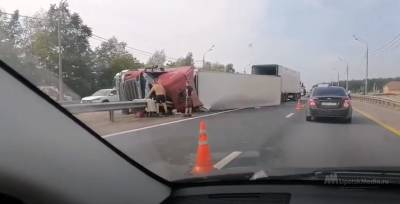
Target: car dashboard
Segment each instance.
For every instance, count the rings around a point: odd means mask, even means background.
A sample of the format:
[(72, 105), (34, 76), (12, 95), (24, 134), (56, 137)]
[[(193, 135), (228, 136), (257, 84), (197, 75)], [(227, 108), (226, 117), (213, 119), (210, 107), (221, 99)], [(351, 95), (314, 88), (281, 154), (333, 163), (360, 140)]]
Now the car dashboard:
[(283, 185), (273, 184), (271, 185), (235, 185), (213, 186), (202, 186), (181, 188), (173, 191), (171, 195), (164, 203), (189, 203), (193, 204), (202, 203), (213, 203), (217, 204), (222, 203), (263, 203), (286, 204), (321, 203), (361, 203), (365, 204), (370, 203), (399, 203), (400, 199), (400, 190), (397, 188), (384, 188), (380, 186), (356, 186), (334, 185)]

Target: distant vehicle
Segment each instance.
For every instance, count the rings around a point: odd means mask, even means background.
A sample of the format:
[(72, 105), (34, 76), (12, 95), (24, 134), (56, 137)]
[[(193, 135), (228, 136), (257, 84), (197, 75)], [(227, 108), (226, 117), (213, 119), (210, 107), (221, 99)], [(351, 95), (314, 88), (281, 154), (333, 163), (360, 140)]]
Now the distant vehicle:
[(333, 86), (329, 83), (321, 83), (313, 85), (312, 89), (313, 88), (320, 87), (326, 87)]
[(291, 69), (275, 64), (268, 64), (266, 65), (253, 65), (252, 68), (252, 74), (259, 75), (268, 75), (277, 76), (281, 78), (281, 101), (284, 102), (290, 100), (296, 100), (300, 98), (301, 94), (302, 88), (301, 88), (300, 73)]
[(110, 102), (114, 102), (119, 100), (118, 93), (117, 95), (117, 90), (113, 89), (101, 89), (97, 91), (90, 96), (85, 97), (81, 99), (81, 103), (93, 103)]
[(329, 86), (331, 87), (319, 87), (313, 88), (312, 92), (308, 101), (308, 104), (306, 108), (306, 120), (308, 121), (315, 120), (321, 117), (327, 117), (342, 118), (346, 123), (351, 123), (352, 119), (352, 107), (351, 100), (347, 93), (345, 89), (341, 87)]
[[(58, 101), (58, 97), (59, 93), (58, 92), (58, 88), (53, 86), (39, 86), (38, 88), (43, 92), (45, 93), (51, 98), (56, 101)], [(71, 96), (67, 95), (64, 94), (64, 96), (63, 100), (66, 101), (71, 101), (73, 100)]]

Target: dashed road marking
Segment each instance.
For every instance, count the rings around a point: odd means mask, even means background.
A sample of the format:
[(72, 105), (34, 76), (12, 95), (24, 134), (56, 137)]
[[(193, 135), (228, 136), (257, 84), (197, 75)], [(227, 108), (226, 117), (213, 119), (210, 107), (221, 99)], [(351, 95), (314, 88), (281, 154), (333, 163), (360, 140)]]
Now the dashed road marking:
[(290, 113), (284, 117), (289, 118), (293, 116), (294, 114), (295, 113)]
[(235, 151), (231, 153), (222, 159), (214, 165), (214, 169), (215, 168), (219, 170), (221, 169), (233, 160), (239, 156), (242, 152), (240, 151)]
[(124, 134), (131, 133), (148, 129), (163, 126), (178, 123), (186, 121), (194, 120), (196, 119), (208, 117), (218, 115), (225, 113), (231, 112), (239, 110), (245, 109), (247, 108), (237, 108), (239, 109), (235, 109), (213, 113), (205, 115), (197, 116), (195, 117), (178, 120), (164, 123), (153, 125), (148, 126), (140, 128), (124, 131), (119, 132), (115, 133), (108, 134), (101, 137), (106, 138), (116, 136)]
[(365, 117), (369, 119), (386, 129), (394, 134), (399, 137), (400, 137), (400, 131), (393, 127), (381, 121), (374, 117), (369, 114), (362, 111), (353, 107), (353, 109)]

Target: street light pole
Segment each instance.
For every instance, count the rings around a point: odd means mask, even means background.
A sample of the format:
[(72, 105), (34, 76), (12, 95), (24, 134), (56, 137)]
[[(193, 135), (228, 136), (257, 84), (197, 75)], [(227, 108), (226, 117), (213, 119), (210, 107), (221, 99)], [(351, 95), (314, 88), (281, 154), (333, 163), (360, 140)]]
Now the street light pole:
[(346, 87), (347, 92), (349, 87), (348, 86), (348, 82), (349, 78), (348, 80), (349, 74), (349, 67), (348, 60), (347, 62), (344, 58), (340, 57), (339, 56), (339, 60), (340, 60), (346, 63), (346, 83), (345, 85)]
[(358, 36), (353, 35), (353, 36), (355, 40), (360, 42), (366, 45), (366, 71), (365, 80), (364, 95), (367, 95), (368, 91), (368, 67), (369, 55), (369, 51), (368, 42), (357, 37)]
[[(332, 68), (332, 70), (337, 71), (337, 86), (339, 86), (339, 78), (340, 80), (339, 75), (339, 70), (335, 68)], [(333, 81), (332, 84), (333, 86)]]
[(202, 67), (204, 70), (205, 66), (205, 56), (208, 52), (213, 51), (213, 50), (215, 46), (216, 45), (212, 45), (203, 55), (203, 57), (202, 61), (203, 59), (202, 65), (203, 65)]
[(365, 87), (365, 95), (367, 95), (368, 91), (368, 79), (369, 75), (368, 77), (369, 69), (369, 51), (368, 42), (366, 45), (366, 72)]
[(61, 43), (60, 26), (60, 19), (58, 19), (57, 24), (57, 30), (58, 48), (58, 88), (59, 94), (58, 96), (59, 102), (63, 102), (63, 81), (62, 60), (62, 56), (61, 51), (62, 53)]
[(349, 76), (349, 67), (347, 62), (346, 67), (346, 88), (347, 92), (349, 88), (348, 86), (348, 82), (349, 78), (348, 80)]

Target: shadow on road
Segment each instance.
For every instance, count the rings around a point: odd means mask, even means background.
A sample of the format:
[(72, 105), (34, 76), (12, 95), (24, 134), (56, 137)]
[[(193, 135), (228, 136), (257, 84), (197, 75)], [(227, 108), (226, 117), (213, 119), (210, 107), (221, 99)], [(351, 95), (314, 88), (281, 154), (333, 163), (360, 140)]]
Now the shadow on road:
[(318, 118), (315, 120), (310, 122), (321, 123), (338, 124), (349, 124), (347, 125), (354, 124), (363, 124), (367, 123), (366, 121), (361, 119), (358, 117), (353, 116), (352, 121), (351, 123), (346, 123), (344, 119), (340, 118)]

